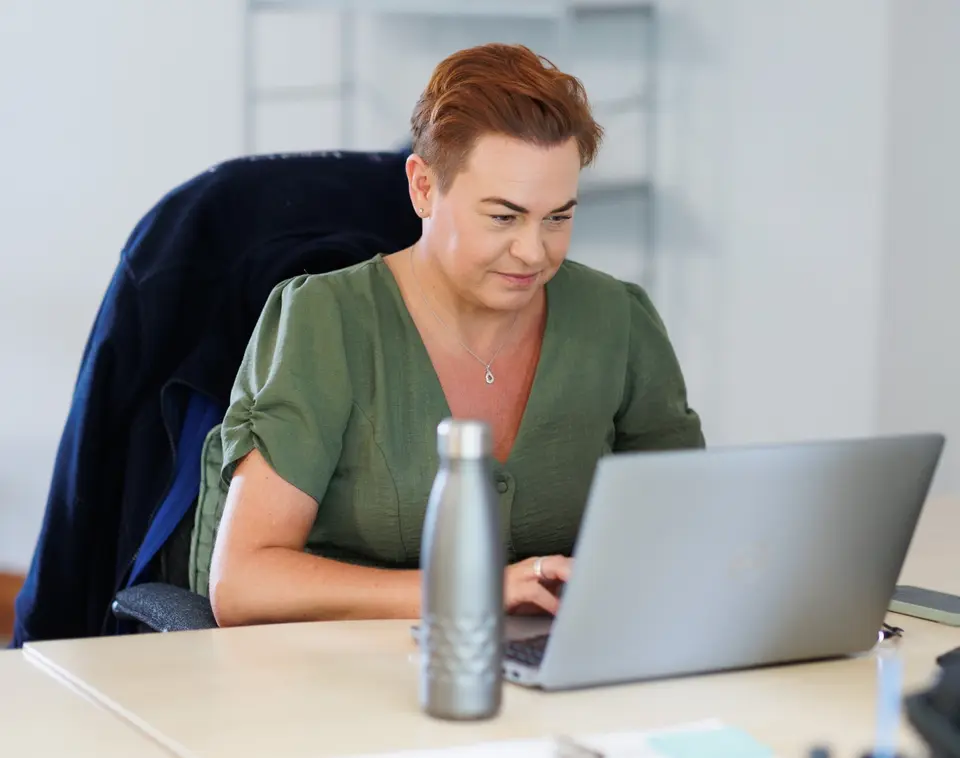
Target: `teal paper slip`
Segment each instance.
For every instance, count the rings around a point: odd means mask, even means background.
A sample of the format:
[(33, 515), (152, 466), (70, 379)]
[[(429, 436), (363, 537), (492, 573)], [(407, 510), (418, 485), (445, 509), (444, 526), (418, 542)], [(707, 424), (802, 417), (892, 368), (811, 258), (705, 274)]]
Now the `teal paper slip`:
[(725, 726), (720, 728), (687, 730), (649, 735), (648, 744), (663, 758), (774, 758), (773, 751), (742, 730)]

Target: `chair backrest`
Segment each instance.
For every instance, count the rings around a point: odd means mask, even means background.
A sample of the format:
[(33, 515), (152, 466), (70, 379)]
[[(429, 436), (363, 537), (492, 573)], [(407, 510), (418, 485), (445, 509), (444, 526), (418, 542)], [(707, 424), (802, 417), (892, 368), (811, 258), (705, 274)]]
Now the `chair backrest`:
[[(305, 272), (320, 273), (348, 266), (377, 252), (390, 252), (413, 243), (419, 233), (420, 219), (412, 210), (406, 188), (405, 153), (328, 152), (244, 157), (219, 165), (175, 190), (173, 195), (192, 194), (201, 186), (197, 218), (220, 219), (221, 226), (208, 252), (224, 257), (224, 279), (230, 279), (228, 272), (241, 272), (236, 286), (226, 286), (221, 306), (227, 312), (242, 311), (240, 319), (229, 318), (223, 310), (211, 320), (200, 349), (193, 354), (210, 369), (214, 366), (228, 368), (230, 380), (238, 367), (241, 345), (245, 343), (269, 291), (282, 280)], [(209, 390), (188, 392), (177, 450), (173, 483), (153, 516), (125, 586), (131, 586), (151, 578), (146, 568), (161, 554), (164, 560), (164, 579), (180, 577), (187, 561), (184, 517), (192, 515), (199, 483), (200, 449), (207, 432), (223, 418), (225, 394)], [(209, 358), (225, 344), (232, 345), (232, 355), (215, 362)], [(232, 328), (238, 328), (240, 333), (226, 334)]]
[[(168, 320), (167, 339), (153, 344), (166, 361), (157, 369), (163, 373), (178, 368), (170, 363), (191, 350), (185, 335), (208, 336), (219, 343), (226, 340), (235, 352), (237, 344), (244, 344), (266, 298), (276, 282), (305, 272), (316, 273), (342, 268), (379, 252), (391, 252), (412, 244), (419, 237), (421, 221), (411, 207), (404, 168), (405, 154), (389, 152), (329, 152), (237, 158), (214, 167), (169, 192), (139, 223), (124, 252), (124, 261), (136, 282), (166, 276), (163, 294), (167, 302), (147, 304), (154, 308), (167, 308), (174, 297), (179, 308), (163, 316)], [(219, 318), (222, 325), (211, 331), (197, 329), (197, 313)], [(227, 359), (218, 387), (231, 384), (236, 367)], [(191, 262), (170, 278), (171, 261)]]

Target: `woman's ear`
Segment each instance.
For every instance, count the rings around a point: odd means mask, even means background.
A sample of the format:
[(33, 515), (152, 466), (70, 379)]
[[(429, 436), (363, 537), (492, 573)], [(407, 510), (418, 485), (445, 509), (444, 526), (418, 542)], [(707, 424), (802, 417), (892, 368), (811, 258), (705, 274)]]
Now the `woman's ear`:
[(409, 191), (411, 201), (417, 214), (423, 218), (429, 217), (431, 212), (431, 205), (436, 193), (435, 184), (435, 178), (431, 169), (420, 156), (414, 153), (407, 158), (405, 165)]

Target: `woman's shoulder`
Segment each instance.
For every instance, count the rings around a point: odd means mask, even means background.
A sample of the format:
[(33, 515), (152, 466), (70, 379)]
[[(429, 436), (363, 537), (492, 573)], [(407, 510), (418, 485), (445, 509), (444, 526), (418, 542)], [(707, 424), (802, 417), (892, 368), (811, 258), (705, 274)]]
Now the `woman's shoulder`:
[(289, 278), (276, 284), (273, 290), (273, 296), (291, 300), (306, 301), (321, 295), (337, 297), (342, 296), (355, 296), (367, 293), (376, 288), (376, 284), (382, 281), (383, 267), (382, 257), (378, 255), (370, 259), (347, 267), (327, 272), (310, 274), (306, 273)]
[(637, 285), (618, 278), (611, 274), (593, 267), (581, 262), (567, 259), (562, 265), (557, 274), (573, 286), (586, 297), (603, 298), (612, 296), (617, 297), (626, 297), (633, 296), (633, 291), (642, 289)]
[(324, 323), (347, 321), (363, 320), (372, 316), (378, 302), (391, 297), (389, 288), (385, 281), (386, 265), (380, 255), (348, 267), (324, 273), (304, 273), (277, 283), (272, 290), (266, 305), (266, 311), (272, 307), (282, 312), (288, 320), (309, 322), (313, 328)]
[[(635, 323), (638, 318), (642, 321), (651, 320), (655, 325), (660, 323), (659, 316), (648, 294), (641, 285), (623, 280), (578, 261), (566, 260), (557, 274), (568, 299), (575, 301), (578, 310), (585, 314), (595, 314), (597, 318), (607, 321), (612, 317), (623, 323)], [(625, 310), (629, 315), (629, 320), (622, 319)]]
[(327, 273), (314, 274), (304, 273), (279, 282), (274, 286), (262, 308), (253, 337), (265, 352), (273, 351), (281, 344), (307, 350), (329, 350), (338, 343), (343, 351), (354, 352), (370, 340), (376, 341), (378, 314), (389, 305), (390, 289), (384, 278), (385, 266), (379, 257)]

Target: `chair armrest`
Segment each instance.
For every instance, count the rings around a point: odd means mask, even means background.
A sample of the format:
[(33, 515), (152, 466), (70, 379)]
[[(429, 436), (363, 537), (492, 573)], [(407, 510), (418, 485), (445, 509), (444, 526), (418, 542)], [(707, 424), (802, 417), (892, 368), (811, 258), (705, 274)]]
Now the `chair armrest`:
[(185, 589), (168, 584), (158, 583), (145, 583), (119, 591), (112, 605), (113, 614), (120, 619), (139, 622), (154, 631), (160, 632), (183, 631), (214, 628), (218, 626), (207, 598)]

